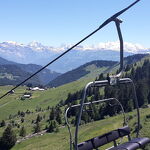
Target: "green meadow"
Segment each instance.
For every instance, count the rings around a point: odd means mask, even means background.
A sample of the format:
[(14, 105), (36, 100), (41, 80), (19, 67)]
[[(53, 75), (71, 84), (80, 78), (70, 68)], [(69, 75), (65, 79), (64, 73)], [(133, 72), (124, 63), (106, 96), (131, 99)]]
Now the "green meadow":
[[(37, 150), (69, 150), (69, 135), (67, 129), (67, 127), (61, 127), (58, 133), (47, 133), (43, 135), (35, 137), (32, 138), (17, 144), (11, 149), (13, 150), (30, 150), (28, 149)], [(122, 115), (118, 115), (118, 116), (111, 117), (98, 121), (93, 122), (83, 125), (80, 126), (79, 133), (79, 142), (81, 142), (87, 140), (91, 138), (108, 132), (114, 129), (116, 129), (123, 126), (122, 124), (123, 122), (123, 117)], [(147, 120), (147, 116), (150, 116), (150, 108), (145, 108), (147, 109), (142, 109), (140, 110), (141, 116), (141, 120), (142, 128), (140, 132), (140, 136), (143, 137), (150, 137), (150, 129), (149, 131), (150, 125), (150, 118), (148, 119)], [(127, 118), (131, 118), (132, 115), (132, 119), (129, 120), (129, 125), (131, 128), (132, 135), (134, 138), (135, 134), (134, 132), (133, 132), (135, 128), (136, 117), (136, 111), (134, 111), (127, 114)], [(112, 143), (110, 143), (102, 147), (102, 149), (105, 149), (112, 146)], [(72, 133), (74, 133), (74, 127), (72, 127)], [(124, 141), (128, 140), (127, 139), (125, 136)]]

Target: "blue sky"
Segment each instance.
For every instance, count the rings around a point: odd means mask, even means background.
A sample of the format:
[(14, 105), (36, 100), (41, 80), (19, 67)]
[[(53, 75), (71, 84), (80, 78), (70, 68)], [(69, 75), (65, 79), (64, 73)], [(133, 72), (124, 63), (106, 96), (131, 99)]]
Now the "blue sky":
[[(32, 41), (36, 41), (40, 42), (45, 45), (54, 46), (59, 46), (62, 44), (73, 44), (77, 42), (82, 38), (94, 30), (109, 17), (116, 12), (127, 6), (129, 4), (133, 2), (133, 0), (69, 0), (3, 0), (0, 4), (0, 42), (9, 41), (14, 41), (26, 44)], [(141, 0), (138, 4), (119, 17), (124, 21), (121, 26), (123, 34), (124, 41), (135, 43), (140, 43), (145, 47), (150, 48), (150, 0)], [(118, 39), (117, 36), (114, 23), (112, 23), (104, 28), (86, 41), (82, 45), (87, 45), (96, 44), (100, 42), (115, 41)]]

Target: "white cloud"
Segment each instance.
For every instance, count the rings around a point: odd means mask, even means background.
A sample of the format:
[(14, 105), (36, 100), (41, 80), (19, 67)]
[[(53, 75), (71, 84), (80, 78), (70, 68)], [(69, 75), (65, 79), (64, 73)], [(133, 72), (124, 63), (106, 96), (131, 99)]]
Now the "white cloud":
[[(81, 48), (78, 49), (80, 50), (105, 50), (103, 49), (108, 50), (112, 50), (119, 51), (120, 49), (120, 45), (119, 41), (114, 41), (116, 42), (112, 42), (98, 43), (99, 44), (89, 46), (89, 45), (81, 47)], [(137, 44), (126, 42), (124, 42), (124, 50), (127, 52), (133, 52), (135, 53), (139, 51), (140, 50), (147, 50), (147, 48), (146, 48), (141, 45), (136, 43)]]

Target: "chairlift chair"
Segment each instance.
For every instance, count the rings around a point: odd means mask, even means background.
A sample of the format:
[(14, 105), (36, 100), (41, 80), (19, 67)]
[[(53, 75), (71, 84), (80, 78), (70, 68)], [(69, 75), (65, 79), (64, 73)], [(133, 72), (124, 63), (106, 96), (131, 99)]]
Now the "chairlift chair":
[[(118, 100), (119, 99), (113, 98), (107, 98), (109, 99), (104, 99), (95, 101), (89, 102), (84, 103), (84, 106), (82, 107), (85, 107), (89, 105), (100, 104), (98, 103), (108, 102), (108, 103), (113, 101), (117, 103), (118, 107), (119, 105), (123, 116), (123, 125), (127, 125), (127, 121), (126, 123), (127, 119), (126, 118), (124, 109), (122, 105)], [(73, 149), (75, 145), (74, 144), (73, 138), (72, 134), (71, 129), (68, 118), (68, 114), (69, 110), (77, 107), (78, 108), (82, 105), (78, 104), (76, 105), (72, 105), (72, 106), (67, 108), (65, 113), (65, 117), (66, 123), (67, 124), (70, 138), (70, 149), (72, 150), (72, 147)], [(84, 146), (84, 150), (86, 149), (90, 149), (93, 148), (91, 141), (92, 140), (88, 140), (88, 141), (78, 144), (78, 149), (80, 150), (80, 149), (82, 150)], [(104, 142), (104, 139), (99, 137), (96, 137), (96, 140), (94, 141), (95, 143), (95, 147), (99, 147)], [(100, 142), (97, 141), (101, 140), (100, 141)], [(102, 135), (101, 137), (103, 137)], [(87, 144), (84, 144), (85, 143)], [(115, 144), (116, 146), (116, 143)]]
[[(140, 148), (142, 149), (144, 148), (146, 144), (150, 143), (150, 139), (146, 137), (139, 137), (140, 123), (140, 115), (137, 97), (136, 94), (135, 86), (133, 82), (130, 78), (121, 78), (122, 73), (124, 68), (123, 67), (123, 40), (121, 31), (120, 27), (120, 23), (122, 23), (122, 21), (117, 18), (112, 18), (115, 23), (117, 29), (118, 37), (119, 35), (120, 47), (120, 65), (119, 72), (117, 75), (109, 76), (106, 80), (89, 82), (85, 87), (83, 93), (83, 97), (80, 103), (80, 104), (69, 107), (66, 111), (65, 115), (66, 123), (68, 127), (70, 138), (70, 150), (91, 150), (95, 149), (97, 150), (102, 148), (100, 147), (111, 142), (114, 142), (114, 146), (108, 149), (111, 150), (135, 150)], [(81, 121), (81, 117), (83, 110), (84, 106), (103, 102), (113, 101), (113, 100), (117, 101), (117, 102), (121, 108), (124, 118), (124, 126), (117, 129), (90, 139), (81, 143), (78, 143), (78, 136), (79, 126)], [(136, 138), (131, 138), (130, 133), (130, 129), (126, 121), (125, 113), (122, 104), (115, 98), (111, 98), (90, 102), (84, 103), (87, 96), (87, 91), (89, 87), (95, 87), (99, 88), (104, 87), (109, 85), (110, 86), (121, 85), (119, 86), (130, 84), (132, 88), (133, 96), (133, 98), (137, 113), (137, 123)], [(79, 108), (79, 113), (78, 113), (74, 139), (72, 137), (71, 129), (69, 124), (67, 115), (70, 108), (80, 107)], [(128, 142), (121, 144), (117, 144), (116, 141), (118, 139), (124, 137), (124, 136), (128, 136)], [(130, 5), (131, 6), (132, 6), (137, 2), (140, 0), (137, 0), (137, 1)]]
[[(87, 95), (87, 89), (90, 87), (98, 87), (100, 88), (109, 85), (111, 86), (115, 86), (114, 81), (112, 81), (113, 85), (111, 85), (111, 81), (114, 80), (114, 78), (113, 76), (113, 79), (100, 81), (96, 81), (88, 83), (84, 89), (83, 98), (80, 104), (74, 105), (68, 108), (67, 109), (65, 114), (66, 122), (68, 127), (70, 138), (70, 150), (91, 150), (100, 148), (101, 150), (101, 146), (102, 146), (111, 142), (115, 143), (113, 144), (115, 145), (107, 150), (135, 150), (139, 148), (144, 148), (146, 144), (150, 143), (150, 139), (146, 137), (139, 137), (140, 123), (140, 116), (137, 98), (136, 95), (135, 87), (133, 81), (129, 78), (125, 78), (119, 79), (117, 76), (117, 82), (115, 81), (115, 83), (123, 85), (124, 84), (131, 84), (133, 89), (133, 93), (134, 99), (133, 99), (135, 103), (137, 112), (137, 129), (136, 138), (133, 138), (132, 140), (131, 135), (130, 128), (128, 125), (124, 109), (121, 103), (115, 98), (111, 98), (99, 100), (91, 102), (84, 103), (85, 99)], [(123, 114), (123, 126), (117, 129), (96, 137), (94, 137), (81, 143), (78, 143), (78, 131), (81, 119), (81, 117), (84, 106), (88, 105), (101, 103), (104, 102), (110, 102), (115, 100), (120, 107)], [(73, 139), (67, 115), (69, 110), (76, 107), (79, 107), (80, 109), (76, 126), (75, 137), (75, 139)], [(121, 144), (118, 145), (116, 141), (118, 139), (124, 137), (124, 136), (128, 136), (128, 142)]]

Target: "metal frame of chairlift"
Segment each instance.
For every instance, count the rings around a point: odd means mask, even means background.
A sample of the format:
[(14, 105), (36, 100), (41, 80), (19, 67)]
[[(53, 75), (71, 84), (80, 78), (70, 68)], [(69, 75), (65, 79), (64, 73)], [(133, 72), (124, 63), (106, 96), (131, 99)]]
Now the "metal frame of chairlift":
[[(89, 102), (82, 104), (85, 106), (95, 104), (106, 102), (115, 101), (117, 102), (118, 106), (120, 106), (123, 117), (123, 125), (127, 125), (127, 119), (126, 118), (124, 109), (122, 105), (119, 101), (118, 99), (114, 98), (107, 98), (109, 99), (104, 99), (95, 101)], [(72, 106), (67, 108), (65, 112), (65, 120), (68, 128), (70, 140), (70, 150), (73, 150), (71, 149), (75, 147), (75, 146), (73, 141), (71, 129), (68, 118), (68, 114), (69, 110), (76, 107), (80, 107), (82, 105), (78, 104), (76, 105), (72, 105)]]
[[(97, 87), (99, 88), (104, 87), (108, 85), (112, 86), (119, 85), (127, 84), (131, 84), (132, 88), (132, 90), (134, 98), (133, 97), (134, 102), (137, 112), (137, 131), (136, 135), (137, 139), (139, 137), (140, 123), (140, 115), (138, 102), (136, 94), (135, 86), (133, 82), (130, 78), (120, 78), (120, 77), (122, 73), (124, 68), (122, 67), (124, 66), (123, 61), (123, 40), (121, 31), (120, 27), (120, 23), (122, 23), (121, 19), (120, 21), (117, 17), (115, 18), (111, 18), (115, 23), (119, 39), (120, 43), (120, 65), (119, 72), (117, 75), (109, 76), (107, 80), (97, 81), (90, 82), (85, 86), (83, 94), (83, 97), (79, 105), (74, 105), (70, 107), (66, 110), (65, 116), (66, 124), (67, 124), (70, 138), (70, 150), (75, 149), (73, 150), (78, 150), (78, 136), (79, 126), (81, 121), (81, 117), (83, 109), (84, 106), (93, 104), (97, 103), (106, 102), (114, 100), (120, 105), (122, 112), (124, 116), (124, 124), (127, 125), (125, 114), (122, 104), (116, 99), (114, 98), (104, 99), (96, 101), (85, 103), (84, 104), (87, 94), (87, 89), (90, 87)], [(80, 107), (77, 119), (76, 127), (75, 131), (74, 140), (73, 140), (70, 126), (68, 120), (67, 114), (70, 109), (76, 107)], [(150, 142), (150, 141), (147, 137), (147, 142)], [(137, 1), (134, 3), (135, 4)]]

